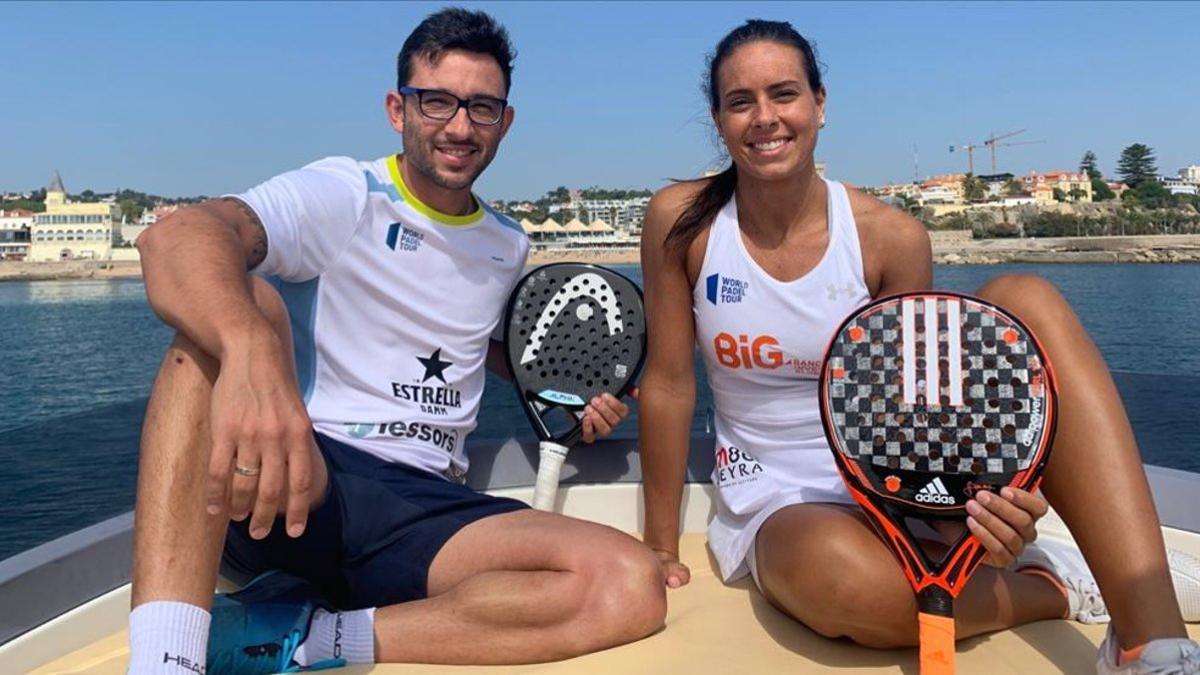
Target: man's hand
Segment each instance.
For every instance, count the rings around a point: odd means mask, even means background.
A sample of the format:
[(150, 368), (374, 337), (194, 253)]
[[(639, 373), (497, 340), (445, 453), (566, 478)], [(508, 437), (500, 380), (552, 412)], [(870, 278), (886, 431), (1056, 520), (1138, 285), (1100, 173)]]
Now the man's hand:
[(690, 582), (690, 569), (680, 561), (677, 553), (663, 548), (651, 548), (659, 561), (665, 585), (669, 588), (679, 588)]
[[(593, 398), (585, 408), (582, 426), (582, 440), (587, 443), (591, 443), (597, 438), (607, 437), (612, 431), (629, 413), (629, 407), (611, 394), (606, 393), (600, 396)], [(638, 387), (632, 387), (628, 393), (635, 401), (638, 397)]]
[(1048, 505), (1042, 497), (1020, 489), (1003, 487), (998, 495), (991, 492), (981, 491), (965, 505), (969, 515), (966, 521), (967, 527), (981, 542), (989, 553), (986, 562), (997, 567), (1006, 567), (1012, 564), (1023, 551), (1026, 546), (1037, 538), (1036, 522), (1048, 513)]
[(268, 330), (231, 349), (223, 356), (212, 396), (212, 448), (208, 476), (208, 512), (216, 515), (227, 505), (232, 518), (240, 521), (251, 515), (250, 534), (255, 539), (266, 538), (285, 501), (287, 533), (295, 538), (303, 533), (312, 499), (314, 443), (310, 418), (297, 394), (295, 380), (288, 362), (288, 352), (276, 335)]

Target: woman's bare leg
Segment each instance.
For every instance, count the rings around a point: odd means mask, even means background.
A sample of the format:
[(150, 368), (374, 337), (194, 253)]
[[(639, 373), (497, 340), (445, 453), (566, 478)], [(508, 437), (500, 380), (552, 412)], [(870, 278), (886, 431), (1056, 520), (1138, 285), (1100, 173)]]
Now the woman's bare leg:
[(1119, 641), (1127, 649), (1158, 638), (1187, 636), (1173, 589), (1159, 521), (1130, 424), (1113, 381), (1102, 358), (1069, 305), (1051, 283), (1037, 277), (1009, 275), (992, 280), (980, 289), (977, 295), (1008, 310), (1025, 322), (1043, 345), (1057, 377), (1059, 393), (1059, 417), (1053, 449), (1043, 484), (1044, 494), (1071, 531), (1101, 589)]

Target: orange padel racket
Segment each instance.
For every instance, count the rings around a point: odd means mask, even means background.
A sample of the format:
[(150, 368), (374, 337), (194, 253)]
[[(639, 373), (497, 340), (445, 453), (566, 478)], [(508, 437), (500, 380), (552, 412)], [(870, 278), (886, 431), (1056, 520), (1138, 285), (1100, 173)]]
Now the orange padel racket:
[[(965, 527), (965, 503), (979, 490), (997, 491), (1004, 486), (1034, 490), (1047, 460), (1056, 420), (1056, 389), (1050, 365), (1036, 339), (1016, 317), (982, 300), (948, 292), (924, 292), (887, 297), (861, 308), (842, 323), (827, 351), (820, 383), (821, 416), (836, 462), (851, 494), (900, 563), (918, 598), (921, 674), (930, 675), (954, 672), (953, 602), (987, 551)], [(963, 533), (939, 560), (933, 560), (910, 529), (911, 521), (960, 521)]]

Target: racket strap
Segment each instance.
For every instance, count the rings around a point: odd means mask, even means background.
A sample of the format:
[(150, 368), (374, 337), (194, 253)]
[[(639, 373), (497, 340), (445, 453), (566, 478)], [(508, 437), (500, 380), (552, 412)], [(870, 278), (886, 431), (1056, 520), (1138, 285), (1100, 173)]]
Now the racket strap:
[(539, 463), (534, 492), (533, 507), (538, 510), (549, 511), (553, 509), (562, 465), (568, 453), (568, 447), (549, 441), (542, 441), (539, 445)]

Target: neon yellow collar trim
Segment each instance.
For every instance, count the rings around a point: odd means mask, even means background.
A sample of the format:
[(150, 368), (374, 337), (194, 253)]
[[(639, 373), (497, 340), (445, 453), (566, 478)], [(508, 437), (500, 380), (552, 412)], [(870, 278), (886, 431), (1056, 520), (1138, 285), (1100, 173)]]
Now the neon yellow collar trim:
[(398, 155), (392, 155), (387, 162), (389, 172), (393, 181), (405, 202), (421, 214), (441, 224), (452, 226), (462, 226), (475, 224), (483, 218), (484, 212), (478, 199), (472, 194), (472, 198), (476, 205), (476, 210), (472, 213), (461, 216), (450, 215), (442, 213), (424, 203), (407, 188), (398, 164)]

